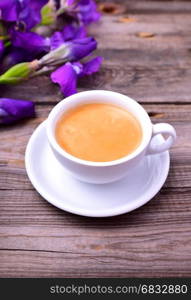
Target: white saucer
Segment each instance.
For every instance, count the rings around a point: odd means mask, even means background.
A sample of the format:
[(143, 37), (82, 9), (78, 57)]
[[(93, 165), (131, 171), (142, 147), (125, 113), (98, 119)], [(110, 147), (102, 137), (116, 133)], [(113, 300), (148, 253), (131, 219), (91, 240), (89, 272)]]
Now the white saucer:
[[(27, 146), (25, 159), (26, 169), (29, 177), (33, 185), (40, 195), (53, 205), (61, 209), (75, 214), (92, 217), (104, 217), (113, 216), (129, 212), (143, 205), (156, 195), (164, 183), (167, 177), (169, 169), (169, 155), (168, 151), (158, 155), (146, 156), (140, 167), (136, 169), (132, 172), (130, 177), (126, 177), (119, 181), (114, 183), (99, 185), (84, 183), (79, 181), (66, 172), (62, 166), (57, 161), (53, 155), (48, 143), (45, 130), (45, 121), (35, 130), (31, 137)], [(154, 143), (161, 143), (164, 139), (159, 135), (155, 137)]]

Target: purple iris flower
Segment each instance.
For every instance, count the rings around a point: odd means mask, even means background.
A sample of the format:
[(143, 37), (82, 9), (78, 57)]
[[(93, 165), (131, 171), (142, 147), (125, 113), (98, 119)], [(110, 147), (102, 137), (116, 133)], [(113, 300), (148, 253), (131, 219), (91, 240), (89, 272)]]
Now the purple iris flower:
[(69, 96), (77, 92), (76, 85), (77, 87), (77, 81), (79, 77), (82, 77), (86, 75), (90, 75), (93, 73), (98, 71), (102, 62), (102, 57), (97, 57), (84, 64), (77, 62), (72, 63), (68, 62), (64, 65), (60, 67), (51, 74), (51, 80), (55, 83), (59, 84), (60, 87), (62, 92), (65, 96)]
[(76, 39), (71, 41), (65, 42), (55, 49), (51, 51), (45, 55), (38, 61), (39, 65), (40, 68), (45, 67), (54, 67), (62, 64), (67, 61), (77, 61), (83, 58), (88, 55), (94, 50), (96, 49), (97, 45), (97, 44), (96, 40), (92, 37), (88, 37), (86, 38)]
[(56, 31), (50, 38), (51, 51), (52, 50), (53, 50), (57, 48), (62, 44), (63, 44), (65, 40), (64, 39), (62, 32), (58, 31)]
[(61, 8), (63, 7), (63, 11), (67, 13), (71, 16), (78, 20), (82, 23), (86, 25), (90, 24), (90, 23), (98, 21), (100, 17), (100, 13), (97, 11), (97, 7), (95, 2), (92, 0), (81, 0), (77, 1), (73, 0), (60, 0)]
[(39, 23), (40, 23), (41, 19), (41, 10), (44, 5), (49, 1), (47, 0), (18, 0), (16, 1), (22, 2), (22, 8), (19, 15), (19, 20), (21, 20), (25, 25), (27, 30), (29, 30)]
[(74, 25), (76, 24), (68, 24), (70, 25), (66, 25), (63, 29), (62, 33), (65, 41), (76, 39), (83, 38), (87, 36), (87, 34), (86, 30), (84, 26), (79, 26), (81, 27)]
[(1, 0), (0, 3), (0, 18), (4, 19), (2, 20), (13, 22), (18, 20), (18, 16), (20, 8), (20, 1), (16, 0)]
[(97, 11), (97, 7), (95, 2), (92, 0), (80, 0), (77, 5), (76, 7), (77, 15), (80, 21), (84, 24), (90, 24), (90, 23), (98, 21), (100, 17), (100, 13)]
[(86, 36), (86, 31), (84, 27), (77, 27), (74, 25), (68, 25), (64, 27), (63, 31), (58, 31), (53, 34), (51, 38), (46, 37), (46, 38), (34, 32), (23, 32), (12, 30), (10, 32), (12, 39), (12, 45), (16, 48), (20, 48), (22, 52), (23, 50), (28, 52), (25, 54), (32, 54), (30, 55), (33, 59), (34, 58), (39, 54), (57, 48), (66, 41), (70, 41), (69, 40), (82, 38)]
[(97, 44), (96, 40), (92, 37), (85, 37), (87, 38), (77, 39), (72, 41), (66, 42), (66, 49), (67, 47), (69, 52), (68, 56), (68, 60), (73, 61), (77, 61), (88, 55), (94, 50), (96, 49), (97, 45)]
[(25, 29), (29, 30), (39, 23), (41, 19), (41, 13), (40, 15), (41, 8), (49, 1), (47, 0), (1, 0), (0, 3), (0, 15), (3, 20), (11, 22), (20, 22), (25, 24)]
[(85, 27), (81, 26), (76, 26), (73, 24), (69, 24), (71, 25), (66, 25), (63, 29), (63, 30), (58, 32), (58, 31), (54, 33), (50, 39), (51, 49), (52, 50), (58, 47), (66, 41), (83, 38), (87, 35)]
[(18, 100), (6, 98), (0, 98), (0, 124), (9, 124), (14, 123), (20, 120), (25, 118), (34, 117), (35, 113), (34, 107), (34, 103), (31, 101)]
[(14, 47), (20, 48), (28, 52), (28, 53), (32, 53), (34, 57), (39, 54), (43, 52), (48, 52), (50, 49), (50, 43), (49, 38), (46, 38), (34, 32), (25, 32), (13, 31), (12, 34), (12, 43)]

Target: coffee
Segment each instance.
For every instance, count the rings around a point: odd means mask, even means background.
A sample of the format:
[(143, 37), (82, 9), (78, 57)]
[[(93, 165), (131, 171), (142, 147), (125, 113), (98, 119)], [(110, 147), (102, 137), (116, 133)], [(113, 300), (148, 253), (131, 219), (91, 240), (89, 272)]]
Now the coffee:
[(63, 114), (58, 121), (56, 125), (55, 134), (57, 142), (65, 151), (78, 158), (85, 160), (96, 162), (103, 162), (112, 161), (123, 157), (131, 153), (140, 145), (142, 138), (142, 130), (140, 124), (133, 114), (123, 108), (111, 104), (99, 103), (94, 103), (90, 104), (81, 105)]

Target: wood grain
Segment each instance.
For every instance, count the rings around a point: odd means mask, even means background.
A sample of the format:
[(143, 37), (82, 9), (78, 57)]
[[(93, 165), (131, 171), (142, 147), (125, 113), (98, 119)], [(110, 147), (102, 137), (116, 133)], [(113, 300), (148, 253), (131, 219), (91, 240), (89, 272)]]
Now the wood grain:
[[(79, 85), (79, 91), (88, 90), (91, 85), (91, 89), (100, 89), (111, 90), (123, 93), (141, 102), (170, 103), (183, 103), (185, 102), (190, 103), (191, 96), (190, 95), (190, 84), (191, 68), (171, 68), (173, 67), (165, 68), (150, 68), (147, 63), (145, 68), (132, 67), (123, 65), (123, 67), (119, 64), (109, 64), (105, 63), (104, 69), (91, 77), (81, 79)], [(37, 89), (32, 87), (36, 85), (36, 80), (26, 83), (23, 87), (23, 84), (15, 87), (11, 87), (7, 92), (2, 94), (3, 97), (15, 98), (16, 94), (18, 99), (22, 99), (31, 100), (45, 104), (48, 103), (56, 103), (64, 98), (58, 90), (57, 86), (53, 86), (46, 77), (38, 80), (39, 88)], [(40, 88), (40, 82), (46, 86), (45, 90)], [(123, 57), (120, 52), (117, 54)], [(106, 55), (105, 51), (104, 55)]]
[[(119, 232), (126, 226), (135, 228), (142, 227), (143, 223), (147, 227), (157, 227), (163, 224), (177, 226), (188, 223), (189, 225), (191, 212), (190, 207), (190, 195), (191, 187), (187, 188), (170, 188), (166, 185), (151, 202), (133, 212), (122, 216), (110, 218), (105, 218), (101, 219), (97, 218), (85, 218), (67, 213), (54, 207), (48, 203), (34, 190), (17, 190), (16, 193), (12, 190), (1, 190), (2, 197), (0, 206), (1, 210), (1, 225), (10, 227), (19, 226), (33, 226), (31, 227), (41, 226), (46, 228), (50, 225), (50, 231), (52, 227), (57, 228), (68, 228), (77, 233), (82, 229), (91, 228), (100, 233), (110, 229), (116, 230), (120, 228)], [(3, 241), (0, 236), (1, 244), (2, 246)]]
[[(127, 94), (143, 104), (154, 123), (169, 122), (177, 129), (178, 139), (171, 151), (171, 166), (169, 175), (163, 188), (149, 203), (131, 213), (111, 218), (86, 218), (67, 213), (54, 207), (44, 200), (34, 189), (28, 179), (24, 165), (24, 153), (29, 138), (37, 126), (46, 119), (51, 109), (63, 96), (56, 85), (52, 84), (47, 76), (31, 80), (20, 85), (9, 87), (1, 87), (1, 97), (10, 97), (36, 101), (36, 118), (24, 121), (14, 126), (0, 128), (0, 277), (167, 277), (191, 277), (191, 160), (190, 156), (191, 150), (190, 136), (191, 128), (191, 29), (191, 1), (128, 1), (116, 0), (112, 2), (118, 6), (118, 10), (104, 13), (100, 23), (90, 27), (89, 31), (99, 42), (98, 54), (104, 57), (102, 69), (94, 76), (81, 79), (79, 83), (79, 90), (102, 89), (109, 89)], [(154, 33), (152, 38), (140, 38), (138, 32)], [(122, 18), (132, 18), (131, 22), (123, 22)], [(103, 4), (113, 1), (97, 1)]]
[[(36, 201), (36, 193), (32, 191), (25, 192), (25, 200), (22, 196), (22, 191), (18, 191), (16, 197), (12, 191), (6, 191), (5, 200), (14, 204), (8, 206), (7, 212), (4, 216), (5, 221), (0, 230), (0, 241), (1, 247), (0, 254), (1, 276), (26, 276), (26, 273), (30, 277), (38, 275), (43, 277), (48, 276), (52, 277), (56, 276), (63, 277), (85, 276), (92, 277), (98, 276), (103, 277), (121, 277), (130, 276), (134, 277), (151, 276), (155, 277), (164, 275), (165, 268), (165, 276), (190, 276), (190, 270), (191, 247), (190, 226), (190, 219), (191, 215), (190, 204), (190, 190), (175, 189), (171, 191), (164, 189), (150, 203), (132, 213), (114, 218), (98, 219), (83, 218), (62, 212), (43, 201), (42, 205)], [(23, 198), (23, 203), (19, 202)]]

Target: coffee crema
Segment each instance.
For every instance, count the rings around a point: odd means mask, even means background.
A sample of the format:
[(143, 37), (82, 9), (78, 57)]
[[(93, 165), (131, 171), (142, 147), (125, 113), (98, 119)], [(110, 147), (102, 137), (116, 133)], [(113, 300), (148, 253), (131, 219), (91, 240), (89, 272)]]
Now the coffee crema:
[(96, 162), (103, 162), (112, 161), (123, 157), (131, 153), (140, 145), (142, 138), (142, 130), (140, 124), (133, 114), (123, 108), (111, 104), (99, 103), (83, 104), (71, 110), (61, 116), (56, 125), (55, 134), (57, 142), (65, 151), (74, 156), (81, 159)]

